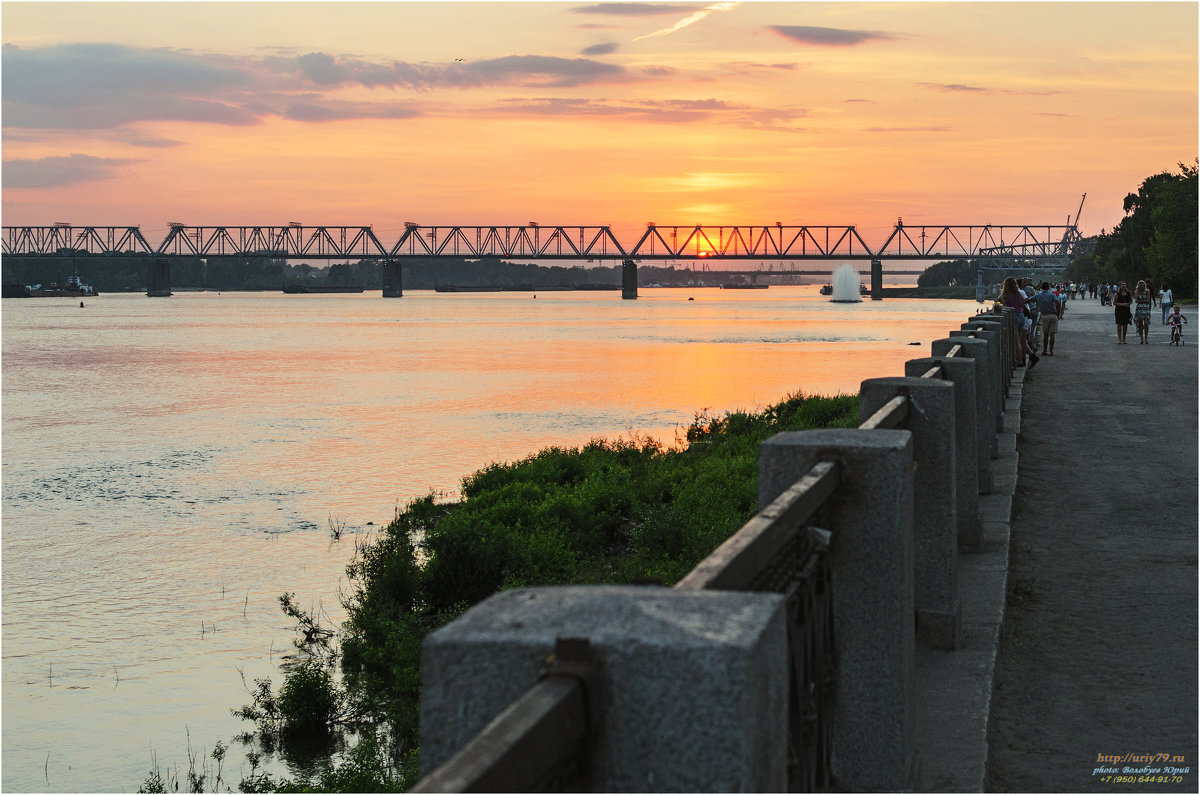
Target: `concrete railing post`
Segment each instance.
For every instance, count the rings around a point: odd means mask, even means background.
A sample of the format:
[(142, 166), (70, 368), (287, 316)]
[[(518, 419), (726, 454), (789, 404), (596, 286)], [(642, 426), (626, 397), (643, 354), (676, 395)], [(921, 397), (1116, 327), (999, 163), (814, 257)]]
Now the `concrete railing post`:
[(932, 357), (945, 357), (954, 346), (960, 346), (960, 358), (974, 362), (976, 415), (975, 427), (978, 487), (980, 493), (989, 495), (992, 491), (992, 459), (998, 455), (997, 435), (991, 419), (1003, 404), (1003, 399), (998, 390), (998, 385), (988, 371), (988, 344), (984, 339), (961, 336), (931, 342)]
[(834, 612), (834, 633), (838, 670), (831, 744), (833, 777), (836, 788), (852, 791), (912, 789), (915, 764), (913, 522), (913, 448), (911, 432), (904, 430), (827, 429), (779, 433), (760, 446), (759, 506), (765, 506), (807, 472), (812, 465), (826, 458), (840, 462), (841, 482), (819, 519), (832, 534), (829, 554)]
[(999, 354), (996, 358), (996, 376), (1001, 386), (1001, 396), (1007, 396), (1011, 373), (1012, 341), (1010, 329), (1011, 315), (1011, 310), (1006, 309), (1007, 315), (982, 315), (971, 319), (960, 327), (965, 330), (974, 329), (986, 329), (995, 333)]
[(905, 364), (905, 376), (919, 377), (933, 367), (941, 367), (941, 377), (954, 388), (955, 489), (957, 517), (957, 546), (959, 550), (982, 551), (982, 519), (980, 511), (979, 492), (980, 473), (978, 447), (978, 408), (976, 400), (976, 361), (965, 357), (934, 357), (909, 360)]
[(895, 397), (904, 395), (909, 403), (906, 427), (912, 432), (915, 468), (913, 513), (914, 561), (914, 586), (917, 640), (934, 648), (955, 649), (961, 638), (961, 612), (958, 595), (958, 544), (955, 389), (950, 382), (916, 377), (892, 377), (863, 380), (859, 394), (859, 414), (860, 424)]
[(1003, 370), (1004, 351), (1002, 326), (994, 322), (977, 322), (963, 324), (961, 331), (950, 331), (950, 338), (974, 336), (979, 339), (983, 339), (987, 344), (986, 357), (988, 376), (992, 383), (991, 391), (997, 399), (991, 404), (993, 425), (992, 433), (1000, 433), (1003, 429), (1003, 420), (1004, 400), (1007, 394)]
[(789, 677), (785, 600), (780, 594), (698, 591), (626, 586), (571, 586), (508, 590), (494, 595), (427, 637), (422, 645), (421, 770), (425, 775), (450, 757), (535, 683), (558, 637), (587, 637), (600, 660), (598, 692), (588, 697), (599, 705), (599, 730), (588, 738), (587, 782), (583, 792), (777, 792), (787, 790), (788, 683)]

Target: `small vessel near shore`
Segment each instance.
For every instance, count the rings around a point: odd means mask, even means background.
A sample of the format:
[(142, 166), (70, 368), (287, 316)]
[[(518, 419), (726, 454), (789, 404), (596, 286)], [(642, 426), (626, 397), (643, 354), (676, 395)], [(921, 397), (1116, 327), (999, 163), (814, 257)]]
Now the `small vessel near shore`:
[(75, 274), (67, 278), (66, 282), (62, 286), (52, 283), (45, 288), (40, 284), (24, 286), (25, 297), (92, 297), (100, 295), (91, 284), (82, 284), (79, 276)]
[(282, 292), (286, 294), (359, 294), (365, 291), (365, 286), (319, 286), (297, 285), (283, 285)]

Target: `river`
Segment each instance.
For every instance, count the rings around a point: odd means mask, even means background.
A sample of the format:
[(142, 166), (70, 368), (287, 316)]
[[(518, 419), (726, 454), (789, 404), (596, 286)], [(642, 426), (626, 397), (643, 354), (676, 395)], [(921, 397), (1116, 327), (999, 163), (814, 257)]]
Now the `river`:
[[(632, 302), (614, 292), (460, 293), (408, 292), (405, 296), (179, 293), (166, 300), (121, 293), (78, 299), (4, 299), (2, 307), (2, 788), (8, 791), (135, 791), (153, 767), (187, 770), (188, 758), (249, 728), (229, 712), (250, 700), (242, 682), (273, 675), (293, 636), (277, 598), (286, 591), (333, 623), (340, 620), (345, 565), (355, 545), (412, 499), (434, 491), (452, 498), (462, 477), (491, 462), (519, 459), (549, 445), (576, 445), (595, 437), (645, 433), (670, 443), (697, 413), (759, 408), (793, 393), (854, 393), (863, 378), (902, 375), (902, 366), (975, 311), (975, 302), (898, 299), (849, 305), (831, 303), (809, 285), (764, 290), (646, 289)], [(235, 742), (222, 775), (234, 785), (248, 769)], [(340, 542), (331, 539), (330, 525), (346, 527)]]

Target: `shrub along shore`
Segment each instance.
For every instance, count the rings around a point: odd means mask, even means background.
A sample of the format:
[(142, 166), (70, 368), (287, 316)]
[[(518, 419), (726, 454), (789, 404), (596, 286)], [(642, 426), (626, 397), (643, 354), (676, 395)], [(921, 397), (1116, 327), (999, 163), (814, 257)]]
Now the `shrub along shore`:
[[(256, 682), (252, 703), (234, 712), (255, 723), (256, 731), (243, 736), (253, 770), (239, 784), (243, 791), (375, 791), (403, 789), (415, 782), (420, 685), (420, 644), (423, 637), (502, 588), (560, 584), (674, 584), (757, 511), (758, 445), (780, 431), (857, 426), (857, 396), (814, 397), (797, 394), (756, 412), (735, 411), (716, 418), (701, 413), (670, 447), (649, 438), (596, 439), (576, 448), (552, 447), (515, 462), (491, 465), (463, 479), (460, 501), (439, 504), (431, 495), (410, 503), (376, 538), (360, 543), (347, 569), (353, 591), (345, 600), (348, 618), (335, 633), (298, 610), (288, 595), (281, 599), (285, 612), (297, 620), (297, 643), (303, 662), (289, 666), (277, 694), (264, 679)], [(260, 751), (276, 751), (308, 773), (295, 780), (273, 779), (257, 769)], [(335, 761), (336, 750), (351, 747)]]

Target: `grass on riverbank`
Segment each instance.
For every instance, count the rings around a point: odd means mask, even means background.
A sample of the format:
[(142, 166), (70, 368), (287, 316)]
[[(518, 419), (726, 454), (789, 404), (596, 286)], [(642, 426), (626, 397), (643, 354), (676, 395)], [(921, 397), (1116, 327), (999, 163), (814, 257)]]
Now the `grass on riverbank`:
[[(341, 633), (342, 691), (337, 698), (388, 740), (393, 769), (399, 770), (416, 746), (420, 688), (419, 648), (423, 636), (499, 590), (523, 586), (651, 582), (672, 585), (757, 512), (758, 444), (780, 431), (857, 426), (857, 396), (809, 397), (797, 395), (757, 412), (733, 412), (716, 418), (701, 414), (669, 449), (649, 438), (592, 441), (576, 449), (550, 448), (513, 463), (494, 464), (464, 479), (460, 502), (437, 504), (431, 496), (412, 502), (372, 543), (362, 546), (347, 570), (354, 590), (346, 601), (348, 616)], [(266, 782), (278, 788), (287, 782)]]

